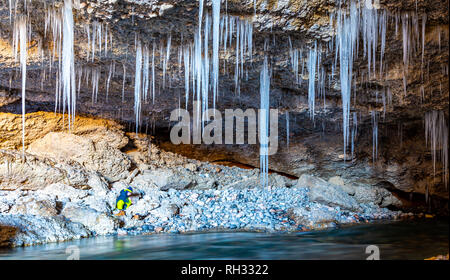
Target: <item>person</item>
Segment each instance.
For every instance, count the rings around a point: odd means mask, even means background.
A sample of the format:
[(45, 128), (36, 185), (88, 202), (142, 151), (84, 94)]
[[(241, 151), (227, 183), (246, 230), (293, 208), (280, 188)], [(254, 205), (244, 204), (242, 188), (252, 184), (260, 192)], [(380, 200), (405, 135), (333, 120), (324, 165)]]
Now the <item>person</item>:
[(133, 192), (133, 188), (131, 187), (129, 187), (126, 189), (121, 190), (120, 194), (116, 201), (116, 207), (119, 211), (120, 210), (117, 216), (121, 216), (125, 215), (125, 211), (132, 203), (131, 199), (129, 197)]

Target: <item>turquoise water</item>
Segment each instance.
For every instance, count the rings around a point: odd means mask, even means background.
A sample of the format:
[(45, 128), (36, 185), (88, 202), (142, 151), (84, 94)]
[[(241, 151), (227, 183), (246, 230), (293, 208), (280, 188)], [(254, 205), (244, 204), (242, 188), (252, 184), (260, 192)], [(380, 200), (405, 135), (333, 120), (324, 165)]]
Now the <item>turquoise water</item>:
[(380, 259), (422, 259), (440, 254), (447, 254), (449, 243), (449, 227), (448, 220), (432, 220), (392, 222), (359, 225), (330, 230), (290, 234), (275, 234), (240, 232), (205, 233), (187, 234), (159, 234), (143, 236), (120, 236), (100, 237), (62, 243), (41, 245), (22, 248), (0, 249), (0, 259), (67, 259), (70, 255), (70, 250), (76, 248), (74, 252), (79, 251), (80, 259), (365, 259), (370, 255), (366, 253), (366, 247), (370, 245), (378, 246), (380, 254)]

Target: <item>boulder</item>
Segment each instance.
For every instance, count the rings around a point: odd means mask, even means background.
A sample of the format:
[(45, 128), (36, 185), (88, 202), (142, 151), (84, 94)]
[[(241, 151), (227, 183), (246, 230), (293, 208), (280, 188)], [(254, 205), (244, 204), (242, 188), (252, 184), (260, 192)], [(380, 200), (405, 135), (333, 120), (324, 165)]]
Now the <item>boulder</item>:
[(46, 199), (41, 199), (29, 196), (20, 197), (20, 198), (16, 200), (14, 204), (9, 211), (9, 214), (33, 215), (44, 217), (50, 217), (58, 215), (57, 205), (55, 200), (54, 200), (49, 197)]
[(142, 190), (150, 187), (151, 182), (161, 190), (164, 191), (171, 189), (181, 190), (192, 187), (194, 185), (194, 181), (188, 176), (178, 173), (171, 169), (157, 169), (155, 170), (147, 170), (140, 174), (135, 177), (131, 185), (141, 189)]
[(98, 196), (105, 196), (109, 191), (107, 182), (101, 177), (97, 174), (93, 172), (89, 172), (89, 178), (87, 184), (91, 189), (92, 193)]
[(161, 205), (161, 206), (157, 208), (150, 211), (150, 215), (145, 219), (152, 221), (152, 222), (159, 221), (166, 221), (168, 220), (175, 215), (179, 213), (179, 207), (174, 204), (169, 203), (164, 201)]
[(354, 187), (355, 192), (354, 197), (359, 203), (373, 203), (382, 207), (394, 206), (399, 207), (402, 205), (401, 201), (394, 196), (387, 190), (381, 187), (366, 185), (362, 185), (360, 184)]
[(112, 209), (115, 209), (115, 200), (114, 198), (114, 203), (112, 206), (111, 204), (107, 198), (111, 196), (104, 197), (104, 196), (91, 195), (83, 199), (83, 203), (89, 207), (101, 213), (111, 214), (112, 213)]
[(329, 183), (322, 179), (314, 176), (304, 174), (298, 179), (296, 187), (305, 187), (309, 188), (309, 200), (333, 207), (338, 206), (342, 209), (348, 210), (356, 212), (360, 210), (360, 208), (356, 200), (345, 192), (341, 186)]
[(344, 186), (345, 184), (343, 180), (340, 176), (334, 176), (330, 178), (329, 178), (328, 182), (332, 184), (337, 185)]
[(67, 206), (62, 210), (61, 214), (73, 222), (79, 223), (86, 227), (90, 231), (101, 235), (114, 233), (118, 225), (117, 220), (110, 216), (104, 213), (99, 212), (91, 208), (85, 206), (72, 204)]
[(73, 161), (77, 162), (89, 170), (98, 172), (109, 181), (116, 181), (122, 179), (127, 175), (128, 171), (131, 166), (131, 162), (128, 157), (117, 149), (104, 142), (95, 143), (89, 138), (67, 133), (57, 132), (51, 132), (29, 145), (27, 152), (36, 155), (53, 159), (59, 162), (67, 162)]
[(393, 206), (398, 208), (402, 207), (403, 204), (402, 203), (400, 200), (389, 192), (389, 194), (383, 197), (383, 198), (380, 204), (380, 207), (384, 207)]
[[(8, 246), (21, 246), (32, 245), (51, 242), (60, 242), (73, 239), (79, 239), (90, 235), (88, 231), (80, 224), (76, 223), (72, 223), (60, 216), (52, 217), (46, 217), (31, 215), (0, 215), (0, 242), (4, 244)], [(6, 232), (8, 235), (2, 237), (2, 233)], [(7, 239), (7, 241), (1, 242), (2, 239)]]
[(303, 207), (290, 208), (287, 212), (290, 219), (291, 219), (298, 225), (302, 225), (310, 227), (316, 227), (321, 224), (325, 224), (333, 222), (336, 222), (335, 216), (335, 212), (330, 208), (319, 205), (313, 205), (307, 208)]
[(160, 205), (159, 201), (157, 198), (147, 195), (140, 199), (136, 202), (137, 203), (131, 205), (127, 210), (131, 215), (138, 215), (142, 217), (145, 217), (149, 215), (151, 211), (159, 207)]
[[(123, 148), (128, 143), (128, 139), (124, 134), (123, 127), (114, 121), (110, 120), (92, 117), (84, 117), (76, 114), (74, 123), (73, 123), (70, 130), (73, 134), (91, 139), (95, 143), (100, 142), (104, 142), (113, 147), (119, 149)], [(31, 143), (51, 132), (68, 131), (67, 115), (51, 112), (27, 112), (26, 117), (25, 129), (26, 133), (25, 142), (26, 147)], [(18, 150), (22, 148), (22, 118), (21, 114), (2, 113), (0, 115), (0, 135), (3, 135), (0, 139), (0, 149), (16, 149)]]
[(28, 189), (35, 190), (40, 189), (50, 184), (51, 184), (63, 181), (67, 178), (64, 170), (55, 167), (55, 163), (50, 160), (36, 157), (37, 156), (27, 155), (23, 156), (21, 152), (0, 150), (0, 190), (5, 190)]
[(82, 199), (87, 196), (88, 196), (88, 192), (84, 190), (77, 189), (65, 184), (59, 183), (55, 183), (47, 186), (39, 193), (45, 194), (56, 197), (56, 199), (61, 200), (68, 199), (72, 201), (73, 200), (78, 200)]
[(160, 190), (165, 191), (169, 190), (170, 189), (181, 190), (189, 188), (193, 186), (194, 185), (192, 180), (186, 179), (180, 179), (182, 180), (173, 181), (160, 188)]

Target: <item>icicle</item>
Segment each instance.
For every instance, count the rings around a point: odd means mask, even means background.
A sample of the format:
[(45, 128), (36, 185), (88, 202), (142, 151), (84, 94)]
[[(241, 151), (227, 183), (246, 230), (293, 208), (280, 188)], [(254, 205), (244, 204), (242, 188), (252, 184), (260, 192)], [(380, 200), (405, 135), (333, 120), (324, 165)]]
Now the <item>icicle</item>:
[[(355, 50), (355, 45), (357, 41), (358, 33), (358, 26), (357, 22), (358, 16), (358, 11), (353, 1), (350, 8), (350, 14), (349, 19), (343, 15), (341, 10), (337, 17), (337, 40), (336, 55), (339, 50), (340, 73), (341, 91), (343, 114), (343, 127), (344, 149), (344, 161), (346, 158), (346, 154), (348, 142), (349, 132), (350, 104), (352, 79), (353, 57)], [(364, 44), (365, 48), (371, 44), (368, 42)], [(367, 33), (367, 27), (362, 30)]]
[(383, 60), (385, 49), (386, 36), (387, 20), (386, 11), (383, 11), (383, 12), (382, 16), (380, 20), (381, 32), (381, 45), (380, 64), (380, 77), (384, 76), (383, 75)]
[(290, 130), (289, 124), (290, 126), (289, 119), (289, 111), (286, 111), (286, 137), (287, 141), (286, 142), (288, 150), (289, 148), (290, 133), (289, 129)]
[(184, 50), (183, 55), (184, 53), (184, 62), (185, 80), (185, 102), (186, 110), (188, 109), (189, 91), (189, 78), (190, 66), (189, 51), (189, 47), (186, 47)]
[(152, 104), (154, 104), (155, 96), (155, 52), (156, 44), (157, 43), (153, 42), (152, 57)]
[(14, 27), (14, 54), (17, 61), (17, 53), (20, 49), (20, 65), (22, 77), (22, 148), (23, 158), (25, 155), (25, 119), (26, 83), (27, 61), (27, 21), (25, 16), (19, 16), (16, 20)]
[[(210, 18), (208, 14), (207, 13), (205, 18), (204, 37), (204, 46), (201, 66), (202, 80), (202, 117), (203, 119), (204, 112), (208, 110), (208, 106), (209, 84), (210, 79), (209, 78), (209, 50), (208, 41), (209, 43)], [(202, 127), (204, 124), (204, 122), (202, 122)]]
[(139, 41), (137, 42), (136, 57), (135, 79), (135, 86), (134, 93), (135, 101), (134, 108), (136, 119), (136, 135), (138, 132), (138, 130), (140, 122), (141, 100), (141, 83), (142, 55), (142, 51), (141, 42)]
[(124, 101), (124, 94), (125, 88), (126, 72), (126, 67), (124, 63), (123, 65), (123, 75), (122, 90), (122, 104)]
[(239, 56), (240, 44), (240, 30), (239, 25), (237, 25), (236, 30), (236, 36), (235, 63), (235, 78), (234, 76), (235, 84), (235, 94), (236, 94), (240, 95), (240, 91), (239, 76), (240, 76), (239, 71), (239, 60), (240, 54)]
[(423, 69), (424, 61), (425, 43), (425, 36), (426, 22), (427, 18), (426, 14), (423, 14), (422, 19), (422, 50), (421, 61), (422, 67)]
[(100, 69), (98, 68), (96, 68), (92, 70), (92, 104), (97, 103), (98, 99), (98, 93), (99, 85), (98, 87), (100, 75)]
[(373, 155), (372, 153), (373, 162), (377, 161), (378, 155), (378, 119), (377, 112), (375, 111), (371, 111), (372, 121), (372, 133), (373, 139), (372, 143), (373, 149)]
[(212, 0), (213, 26), (213, 56), (212, 60), (213, 66), (213, 108), (216, 109), (216, 98), (218, 94), (219, 71), (219, 39), (220, 33), (219, 35), (220, 11), (220, 6), (221, 0)]
[(169, 62), (170, 57), (171, 41), (171, 34), (169, 34), (167, 44), (166, 50), (166, 54), (163, 61), (163, 89), (165, 89), (165, 79), (166, 75), (167, 65)]
[[(426, 144), (430, 146), (432, 156), (434, 175), (436, 172), (436, 161), (439, 160), (443, 163), (442, 164), (443, 180), (446, 187), (448, 190), (448, 124), (447, 126), (445, 115), (443, 111), (432, 111), (425, 114), (425, 136)], [(440, 150), (440, 153), (437, 152)]]
[(314, 49), (310, 49), (308, 65), (309, 79), (308, 96), (308, 100), (309, 114), (311, 119), (314, 120), (315, 95), (315, 76), (316, 68), (317, 46), (317, 42), (315, 42), (314, 47)]
[(409, 15), (405, 13), (402, 17), (402, 23), (403, 53), (403, 63), (404, 67), (403, 74), (403, 80), (404, 96), (406, 96), (407, 92), (407, 77), (409, 64), (410, 50), (410, 44), (409, 19)]
[(149, 51), (147, 46), (145, 45), (143, 48), (143, 61), (144, 59), (143, 68), (143, 99), (146, 103), (148, 100), (148, 93), (150, 81), (149, 80)]
[(439, 54), (441, 51), (441, 27), (439, 26), (437, 27), (438, 39), (438, 44)]
[(354, 142), (356, 138), (357, 132), (357, 126), (358, 128), (357, 120), (357, 116), (356, 112), (353, 112), (353, 119), (352, 117), (353, 125), (352, 129), (351, 144), (351, 158), (353, 162), (354, 156), (355, 146)]
[(260, 103), (259, 124), (260, 128), (259, 132), (260, 140), (260, 160), (261, 180), (261, 184), (263, 188), (268, 187), (268, 152), (269, 118), (269, 104), (270, 86), (270, 82), (268, 70), (268, 63), (267, 56), (265, 56), (264, 61), (263, 67), (260, 74)]

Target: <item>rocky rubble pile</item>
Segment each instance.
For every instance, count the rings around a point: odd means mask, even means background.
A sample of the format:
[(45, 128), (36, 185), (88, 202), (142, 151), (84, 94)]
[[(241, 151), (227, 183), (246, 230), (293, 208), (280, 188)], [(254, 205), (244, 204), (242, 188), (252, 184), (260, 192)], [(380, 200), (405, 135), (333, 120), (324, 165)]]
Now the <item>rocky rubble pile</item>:
[[(258, 170), (222, 166), (188, 159), (160, 149), (145, 135), (124, 134), (115, 126), (105, 127), (100, 124), (86, 129), (76, 128), (84, 133), (50, 132), (28, 144), (25, 155), (15, 150), (0, 150), (0, 246), (18, 246), (61, 241), (99, 235), (170, 232), (175, 233), (212, 230), (287, 231), (319, 229), (368, 220), (396, 218), (402, 214), (385, 208), (392, 205), (397, 206), (400, 202), (385, 189), (368, 186), (347, 185), (338, 176), (327, 181), (304, 173), (297, 181), (275, 174), (269, 174), (269, 189), (260, 188)], [(125, 216), (115, 216), (115, 203), (120, 191), (129, 186), (134, 188), (133, 205), (128, 208)]]

